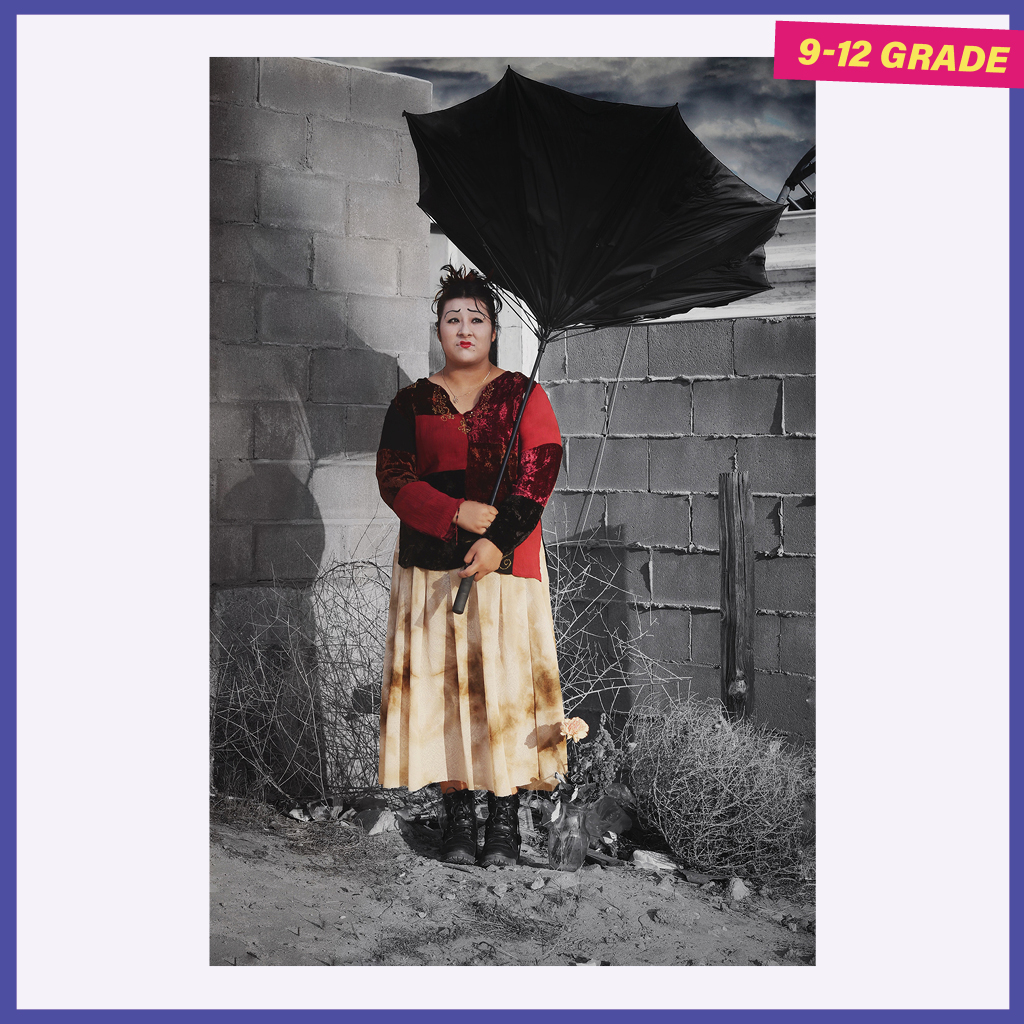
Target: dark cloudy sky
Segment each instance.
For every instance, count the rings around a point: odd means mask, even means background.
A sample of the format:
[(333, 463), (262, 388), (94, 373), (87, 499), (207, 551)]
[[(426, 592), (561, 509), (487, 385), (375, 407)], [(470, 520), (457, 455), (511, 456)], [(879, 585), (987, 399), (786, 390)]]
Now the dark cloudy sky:
[(434, 110), (449, 107), (483, 91), (497, 82), (509, 64), (522, 75), (592, 98), (657, 106), (677, 104), (684, 120), (701, 141), (736, 174), (774, 200), (790, 170), (815, 141), (815, 82), (773, 79), (772, 58), (381, 58), (329, 57), (334, 61), (412, 76), (432, 82)]

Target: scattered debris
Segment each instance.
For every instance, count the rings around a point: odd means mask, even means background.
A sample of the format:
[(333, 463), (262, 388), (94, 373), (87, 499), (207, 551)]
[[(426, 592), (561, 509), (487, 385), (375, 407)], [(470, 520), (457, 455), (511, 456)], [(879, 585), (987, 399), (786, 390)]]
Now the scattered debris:
[(366, 830), (370, 836), (398, 829), (395, 812), (385, 808), (369, 808), (356, 814), (353, 820)]
[(740, 878), (732, 878), (729, 887), (730, 898), (735, 901), (740, 901), (751, 895), (751, 891), (745, 883)]
[(632, 860), (633, 866), (646, 870), (675, 872), (676, 864), (666, 855), (652, 851), (634, 850)]
[(713, 883), (717, 881), (724, 881), (727, 876), (723, 875), (706, 874), (698, 871), (684, 868), (678, 869), (685, 880), (692, 883), (704, 886), (708, 883)]

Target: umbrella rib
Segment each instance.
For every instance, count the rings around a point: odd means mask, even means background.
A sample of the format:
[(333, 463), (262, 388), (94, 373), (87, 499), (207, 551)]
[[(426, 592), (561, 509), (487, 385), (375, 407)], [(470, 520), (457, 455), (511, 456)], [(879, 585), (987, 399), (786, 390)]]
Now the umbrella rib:
[(578, 516), (576, 531), (577, 535), (577, 552), (582, 548), (582, 531), (585, 527), (596, 489), (601, 464), (613, 413), (617, 384), (620, 382), (633, 324), (629, 324), (628, 329), (614, 383), (599, 447), (598, 453), (589, 483), (589, 493), (587, 503)]

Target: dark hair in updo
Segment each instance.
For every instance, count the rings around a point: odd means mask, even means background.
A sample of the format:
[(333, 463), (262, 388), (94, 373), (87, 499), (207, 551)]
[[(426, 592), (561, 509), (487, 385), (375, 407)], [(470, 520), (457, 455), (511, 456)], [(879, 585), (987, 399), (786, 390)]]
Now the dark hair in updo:
[(502, 307), (501, 300), (484, 277), (475, 270), (466, 270), (465, 265), (458, 270), (450, 263), (442, 267), (441, 286), (434, 298), (432, 308), (437, 318), (436, 329), (440, 333), (440, 323), (445, 305), (449, 300), (459, 298), (468, 298), (476, 300), (484, 305), (491, 320), (493, 329), (498, 332), (498, 322), (497, 315)]

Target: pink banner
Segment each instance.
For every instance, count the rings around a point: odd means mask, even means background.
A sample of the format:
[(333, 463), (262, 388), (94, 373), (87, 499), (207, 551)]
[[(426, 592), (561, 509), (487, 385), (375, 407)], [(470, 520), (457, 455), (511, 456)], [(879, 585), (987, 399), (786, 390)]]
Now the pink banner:
[(881, 82), (1007, 88), (1024, 86), (1024, 31), (861, 24), (776, 21), (774, 76), (780, 79)]

